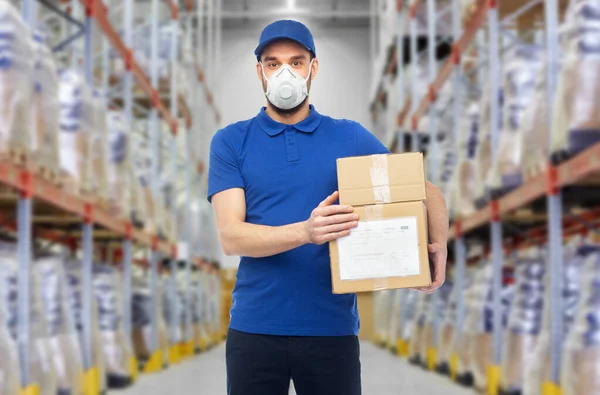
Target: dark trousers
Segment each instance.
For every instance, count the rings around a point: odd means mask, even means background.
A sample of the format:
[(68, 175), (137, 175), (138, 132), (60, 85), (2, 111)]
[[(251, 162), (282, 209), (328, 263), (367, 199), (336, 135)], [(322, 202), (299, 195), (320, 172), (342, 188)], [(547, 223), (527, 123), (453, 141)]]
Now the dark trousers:
[(359, 342), (357, 336), (327, 337), (298, 337), (259, 335), (245, 333), (229, 329), (226, 347), (227, 379), (228, 395), (288, 395), (290, 380), (293, 380), (297, 395), (361, 395), (361, 374)]

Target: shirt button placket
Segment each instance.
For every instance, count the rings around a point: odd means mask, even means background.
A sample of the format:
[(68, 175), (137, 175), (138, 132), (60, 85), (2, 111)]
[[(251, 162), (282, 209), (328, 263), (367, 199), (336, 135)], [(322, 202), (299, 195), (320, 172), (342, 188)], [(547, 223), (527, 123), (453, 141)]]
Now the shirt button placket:
[(296, 130), (292, 127), (287, 127), (285, 131), (286, 147), (286, 153), (288, 162), (291, 162), (299, 160), (296, 138)]

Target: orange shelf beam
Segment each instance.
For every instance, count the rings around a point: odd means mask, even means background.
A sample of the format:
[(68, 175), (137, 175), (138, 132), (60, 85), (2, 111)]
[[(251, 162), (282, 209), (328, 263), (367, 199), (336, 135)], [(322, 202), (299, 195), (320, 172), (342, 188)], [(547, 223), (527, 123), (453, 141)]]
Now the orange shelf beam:
[[(600, 143), (597, 143), (571, 159), (563, 163), (557, 167), (558, 177), (557, 183), (559, 187), (565, 187), (575, 184), (580, 181), (593, 174), (600, 173)], [(527, 181), (520, 187), (499, 200), (500, 215), (507, 214), (525, 206), (530, 203), (546, 195), (548, 188), (548, 176), (545, 174), (541, 174)], [(462, 233), (466, 233), (475, 229), (490, 221), (491, 214), (489, 206), (467, 217), (460, 220), (460, 224)], [(457, 233), (456, 225), (453, 225), (450, 231), (451, 238), (456, 237)]]
[(460, 67), (460, 65), (455, 65), (455, 60), (454, 56), (459, 56), (463, 53), (474, 38), (476, 33), (484, 24), (488, 9), (488, 2), (483, 0), (478, 7), (469, 23), (465, 27), (462, 35), (459, 39), (455, 40), (452, 46), (456, 54), (447, 60), (439, 71), (437, 76), (430, 86), (430, 93), (423, 98), (416, 110), (411, 116), (418, 120), (421, 119), (426, 113), (440, 91), (450, 76), (454, 67)]

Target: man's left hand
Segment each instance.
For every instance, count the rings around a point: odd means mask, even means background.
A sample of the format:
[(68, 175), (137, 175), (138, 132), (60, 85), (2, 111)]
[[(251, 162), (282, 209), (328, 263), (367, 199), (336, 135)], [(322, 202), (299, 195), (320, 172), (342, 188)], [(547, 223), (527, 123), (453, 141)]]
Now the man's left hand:
[(446, 277), (447, 250), (447, 246), (439, 243), (428, 244), (428, 249), (430, 258), (433, 262), (433, 281), (431, 286), (422, 288), (418, 288), (419, 291), (428, 294), (433, 294), (437, 290), (444, 284)]

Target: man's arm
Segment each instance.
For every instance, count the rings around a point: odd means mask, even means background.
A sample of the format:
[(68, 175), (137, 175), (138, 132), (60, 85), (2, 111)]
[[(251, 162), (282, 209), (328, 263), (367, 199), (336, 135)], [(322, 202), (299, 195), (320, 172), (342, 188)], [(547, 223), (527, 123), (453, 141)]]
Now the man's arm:
[(435, 185), (428, 181), (427, 181), (426, 185), (427, 199), (426, 203), (428, 216), (428, 224), (430, 241), (434, 244), (438, 244), (446, 246), (448, 240), (449, 224), (448, 212), (447, 209), (445, 199), (441, 191)]
[(310, 218), (303, 222), (274, 227), (252, 224), (245, 222), (246, 210), (244, 190), (239, 188), (232, 188), (216, 194), (211, 198), (216, 217), (219, 236), (225, 255), (243, 256), (256, 258), (271, 256), (285, 252), (309, 243), (322, 244), (348, 235), (351, 228), (356, 227), (358, 218), (353, 212), (352, 207), (346, 206), (332, 205), (338, 198), (337, 192), (325, 199), (312, 213)]
[(427, 181), (426, 185), (427, 193), (427, 199), (426, 204), (427, 208), (429, 236), (431, 244), (428, 245), (428, 250), (430, 255), (430, 259), (433, 263), (432, 284), (430, 287), (420, 288), (419, 291), (432, 294), (444, 284), (446, 277), (447, 251), (448, 230), (449, 226), (448, 214), (444, 197), (438, 187)]

